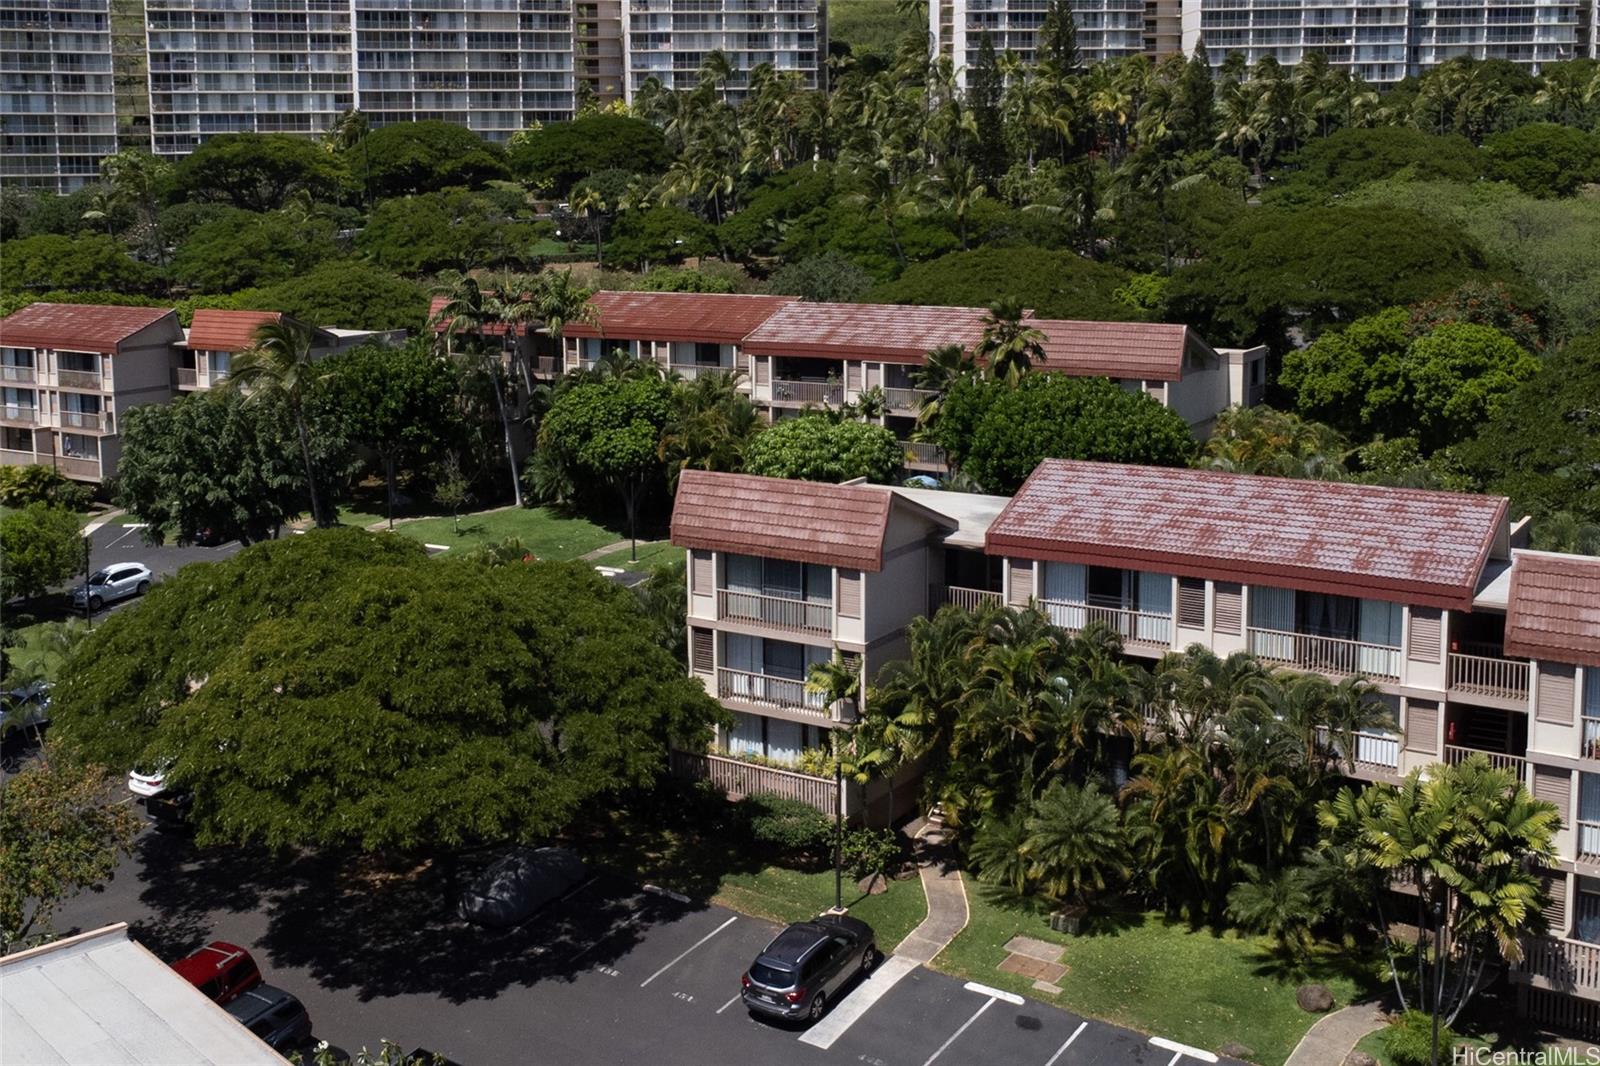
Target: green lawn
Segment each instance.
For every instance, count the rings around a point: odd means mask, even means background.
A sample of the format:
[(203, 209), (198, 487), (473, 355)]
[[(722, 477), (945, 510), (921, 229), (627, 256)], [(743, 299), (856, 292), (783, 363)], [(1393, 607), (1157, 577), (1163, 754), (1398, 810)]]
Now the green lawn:
[(685, 550), (666, 541), (641, 542), (638, 546), (638, 562), (632, 561), (630, 549), (626, 548), (603, 556), (593, 561), (594, 565), (637, 570), (648, 570), (681, 562), (685, 556)]
[(519, 540), (523, 547), (542, 559), (570, 560), (619, 540), (618, 535), (584, 518), (559, 515), (548, 508), (507, 508), (501, 510), (465, 515), (460, 518), (460, 533), (456, 532), (451, 517), (428, 518), (396, 524), (395, 532), (423, 542), (449, 546), (453, 551), (470, 549), (486, 543), (499, 543), (511, 538)]
[[(1213, 1051), (1231, 1039), (1252, 1049), (1262, 1066), (1280, 1066), (1316, 1018), (1298, 1009), (1294, 996), (1298, 982), (1318, 980), (1333, 990), (1337, 1006), (1345, 1006), (1376, 985), (1376, 971), (1368, 973), (1345, 952), (1329, 950), (1309, 963), (1310, 976), (1284, 976), (1263, 939), (1198, 930), (1153, 913), (1101, 918), (1085, 935), (1073, 937), (1051, 932), (1044, 917), (1019, 913), (987, 901), (970, 884), (971, 922), (933, 965), (946, 972), (1059, 1004), (1063, 1008)], [(1017, 933), (1065, 945), (1062, 962), (1069, 970), (1057, 983), (1063, 992), (1054, 996), (1034, 990), (1030, 980), (995, 969), (1007, 956), (1002, 946)]]
[[(725, 877), (713, 901), (744, 913), (783, 924), (808, 919), (835, 905), (835, 883), (832, 871), (804, 872), (768, 866), (754, 873), (731, 873)], [(890, 951), (927, 916), (927, 902), (918, 877), (892, 882), (885, 893), (862, 896), (849, 876), (845, 877), (843, 899), (851, 914), (873, 926), (880, 949)]]

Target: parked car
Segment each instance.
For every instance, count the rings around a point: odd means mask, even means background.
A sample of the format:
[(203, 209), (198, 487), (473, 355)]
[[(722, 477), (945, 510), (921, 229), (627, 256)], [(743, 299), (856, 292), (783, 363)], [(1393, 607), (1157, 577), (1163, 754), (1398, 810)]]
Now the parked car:
[(148, 592), (153, 579), (153, 572), (142, 563), (118, 563), (100, 570), (91, 575), (87, 583), (74, 589), (73, 602), (76, 607), (83, 608), (86, 600), (90, 611), (98, 611), (103, 605)]
[(220, 1004), (227, 1004), (248, 990), (262, 984), (262, 978), (258, 967), (248, 950), (225, 941), (213, 941), (189, 955), (170, 964), (173, 970), (211, 999)]
[(244, 991), (224, 1006), (227, 1012), (275, 1051), (286, 1051), (305, 1043), (311, 1035), (312, 1027), (308, 1013), (296, 997), (281, 989), (263, 983)]
[(193, 801), (193, 794), (187, 790), (164, 790), (163, 793), (145, 798), (146, 811), (159, 828), (168, 829), (178, 829), (188, 825), (190, 809)]
[(32, 732), (50, 723), (50, 687), (48, 683), (39, 681), (0, 693), (0, 736), (17, 729)]
[(485, 926), (503, 928), (518, 924), (537, 910), (584, 881), (588, 873), (581, 860), (571, 852), (561, 848), (545, 847), (536, 849), (518, 848), (497, 859), (468, 887), (459, 905), (459, 913), (464, 920)]
[(812, 1023), (821, 1018), (828, 1005), (857, 974), (869, 974), (878, 960), (874, 931), (865, 922), (846, 916), (823, 916), (811, 921), (796, 923), (785, 929), (761, 952), (742, 977), (742, 1000), (750, 1012), (788, 1020), (806, 1019)]
[(128, 789), (137, 796), (149, 797), (160, 796), (167, 788), (166, 780), (175, 760), (171, 758), (145, 760), (130, 770), (128, 777)]

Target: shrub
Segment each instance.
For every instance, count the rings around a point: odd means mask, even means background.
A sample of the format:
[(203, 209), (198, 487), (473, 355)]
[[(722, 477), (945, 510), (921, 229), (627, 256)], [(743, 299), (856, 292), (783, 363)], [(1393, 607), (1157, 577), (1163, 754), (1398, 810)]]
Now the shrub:
[[(1387, 1027), (1382, 1036), (1385, 1048), (1395, 1066), (1428, 1066), (1432, 1061), (1432, 1016), (1419, 1011), (1408, 1011)], [(1440, 1061), (1451, 1061), (1450, 1050), (1457, 1039), (1457, 1034), (1441, 1023), (1439, 1030)]]
[(87, 505), (92, 496), (92, 490), (67, 478), (51, 467), (33, 463), (33, 465), (0, 467), (0, 505), (20, 508), (36, 502), (47, 502), (72, 510), (78, 510)]
[(858, 827), (848, 831), (843, 839), (842, 852), (843, 864), (855, 879), (886, 876), (896, 864), (901, 854), (900, 844), (894, 833), (887, 829)]
[(745, 802), (750, 810), (750, 827), (756, 841), (785, 851), (810, 852), (825, 848), (831, 841), (833, 830), (832, 822), (822, 813), (805, 802), (764, 794), (753, 794)]

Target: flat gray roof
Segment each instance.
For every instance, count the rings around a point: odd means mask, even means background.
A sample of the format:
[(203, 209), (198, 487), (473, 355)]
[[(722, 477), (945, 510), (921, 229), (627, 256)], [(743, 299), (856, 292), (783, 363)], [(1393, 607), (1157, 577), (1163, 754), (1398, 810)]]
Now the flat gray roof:
[(921, 488), (895, 487), (891, 490), (912, 502), (943, 515), (957, 524), (957, 529), (946, 537), (944, 543), (953, 547), (983, 550), (987, 529), (1010, 501), (1009, 497), (958, 492)]
[(144, 947), (128, 939), (125, 922), (0, 958), (0, 1064), (106, 1064), (160, 1063), (169, 1066), (283, 1066), (285, 1060)]

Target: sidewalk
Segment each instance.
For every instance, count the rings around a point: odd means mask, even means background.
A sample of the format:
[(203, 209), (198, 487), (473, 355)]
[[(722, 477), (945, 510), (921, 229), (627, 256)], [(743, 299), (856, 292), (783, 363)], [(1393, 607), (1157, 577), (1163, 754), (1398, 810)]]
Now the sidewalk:
[(1301, 1040), (1284, 1066), (1336, 1066), (1344, 1061), (1359, 1041), (1367, 1035), (1384, 1027), (1386, 1020), (1376, 1001), (1355, 1004), (1326, 1015), (1317, 1021)]
[(914, 833), (913, 846), (918, 861), (920, 877), (927, 901), (928, 915), (897, 947), (896, 955), (924, 965), (931, 962), (967, 925), (970, 914), (961, 872), (951, 863), (948, 851), (943, 845), (943, 820), (936, 816), (924, 823)]

